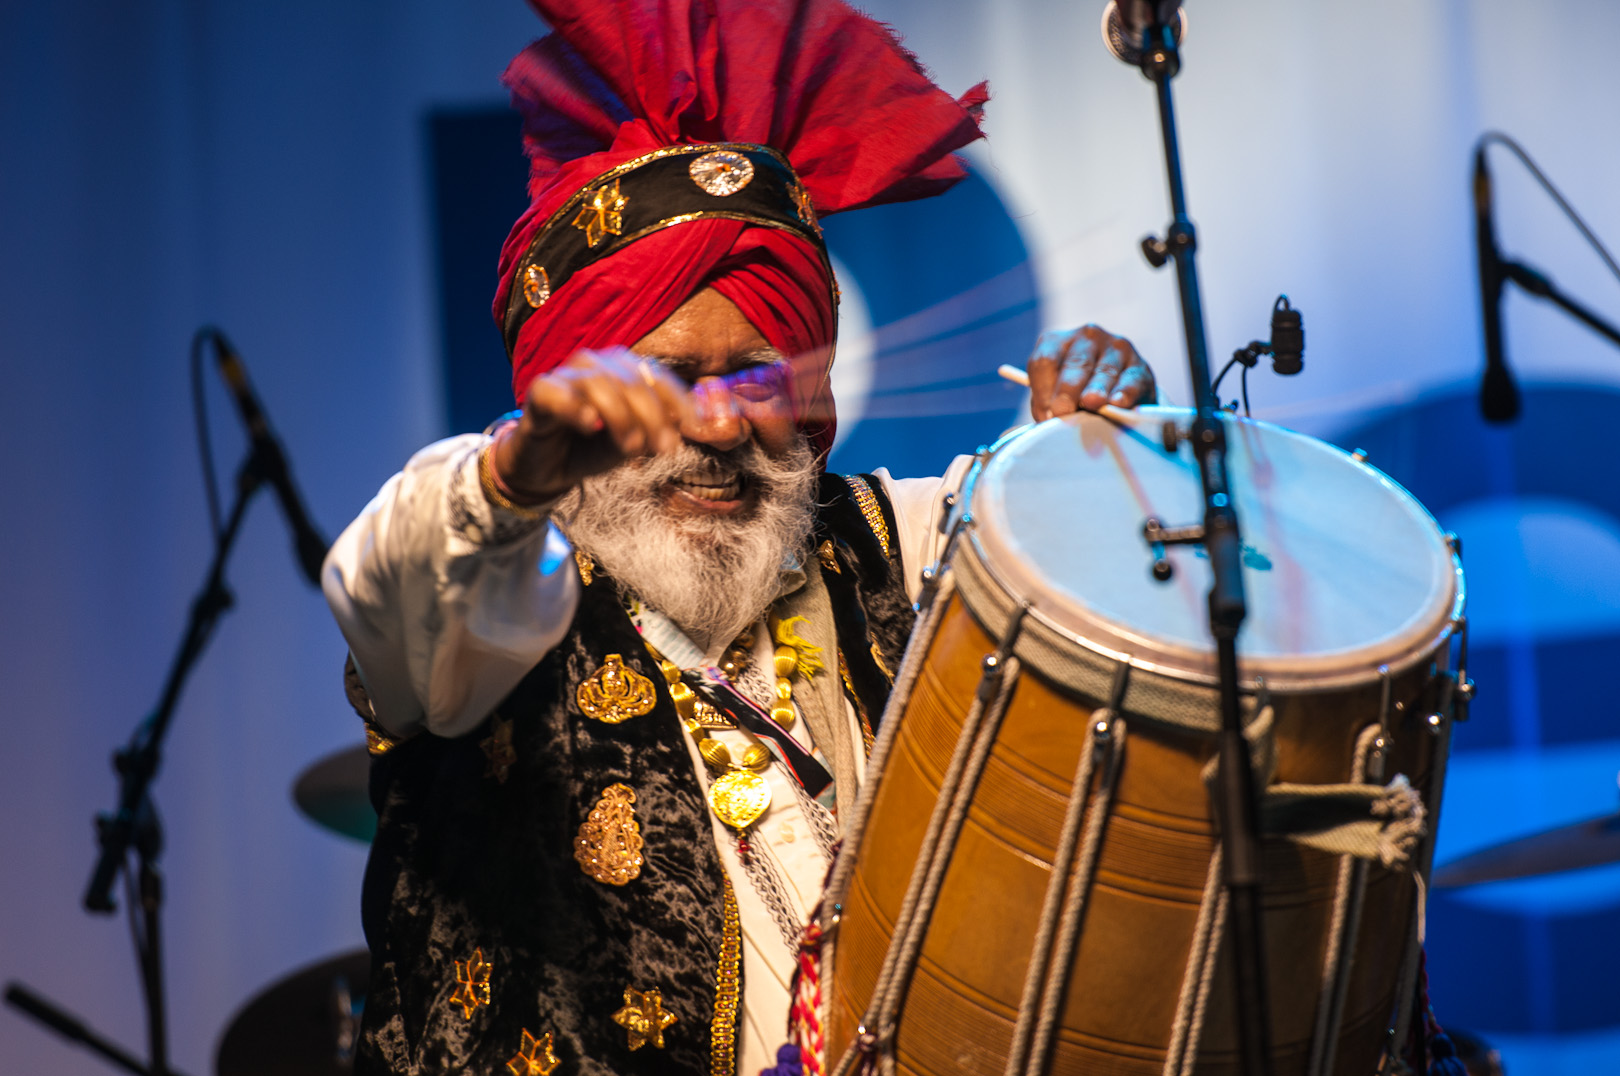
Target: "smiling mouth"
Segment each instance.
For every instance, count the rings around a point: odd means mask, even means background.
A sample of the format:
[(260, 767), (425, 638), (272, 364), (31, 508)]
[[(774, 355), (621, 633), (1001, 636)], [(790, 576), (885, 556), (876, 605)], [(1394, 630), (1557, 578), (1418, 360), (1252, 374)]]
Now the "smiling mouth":
[(679, 477), (670, 480), (670, 487), (675, 491), (700, 501), (718, 504), (734, 502), (742, 497), (744, 486), (743, 478), (739, 473), (728, 476), (708, 475)]

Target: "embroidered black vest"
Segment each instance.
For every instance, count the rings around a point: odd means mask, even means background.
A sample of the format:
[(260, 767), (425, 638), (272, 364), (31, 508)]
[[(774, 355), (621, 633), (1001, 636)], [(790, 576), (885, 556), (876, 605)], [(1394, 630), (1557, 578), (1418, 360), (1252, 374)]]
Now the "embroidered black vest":
[[(725, 1064), (738, 993), (716, 988), (728, 967), (736, 969), (735, 919), (704, 799), (665, 682), (622, 607), (616, 588), (599, 573), (582, 595), (571, 629), (476, 731), (453, 740), (420, 733), (374, 758), (370, 793), (380, 819), (363, 885), (362, 912), (373, 965), (355, 1071), (360, 1074), (549, 1073), (613, 1074), (700, 1073)], [(831, 599), (846, 688), (868, 728), (880, 715), (912, 622), (894, 541), (896, 520), (876, 480), (824, 476), (818, 493), (817, 550), (806, 570), (821, 570)], [(576, 859), (576, 838), (614, 785), (630, 789), (642, 843), (640, 872), (622, 886), (590, 876)], [(577, 692), (617, 654), (631, 684), (652, 692), (650, 709), (612, 725), (584, 714)]]

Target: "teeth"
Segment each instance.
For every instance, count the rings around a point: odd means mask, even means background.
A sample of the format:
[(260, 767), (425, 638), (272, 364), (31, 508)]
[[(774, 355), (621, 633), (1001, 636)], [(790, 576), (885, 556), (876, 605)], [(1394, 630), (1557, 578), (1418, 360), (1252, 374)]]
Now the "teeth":
[(741, 484), (737, 476), (724, 481), (713, 479), (675, 479), (672, 484), (683, 491), (696, 498), (713, 501), (724, 501), (737, 499), (740, 494)]

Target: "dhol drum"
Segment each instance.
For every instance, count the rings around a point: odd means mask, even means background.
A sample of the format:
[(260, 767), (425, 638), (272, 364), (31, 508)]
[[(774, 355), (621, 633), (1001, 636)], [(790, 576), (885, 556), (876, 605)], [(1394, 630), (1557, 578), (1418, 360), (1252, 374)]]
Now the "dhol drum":
[[(1207, 631), (1208, 566), (1199, 547), (1171, 547), (1172, 578), (1156, 581), (1142, 523), (1189, 524), (1202, 513), (1191, 448), (1164, 449), (1163, 422), (1189, 423), (1189, 411), (1147, 406), (1127, 416), (1074, 415), (1017, 430), (981, 457), (959, 499), (952, 547), (902, 667), (866, 788), (829, 887), (822, 954), (828, 1070), (940, 1074), (1050, 1073), (1125, 1076), (1240, 1072), (1212, 783), (1218, 719), (1214, 648)], [(1238, 641), (1247, 731), (1262, 793), (1264, 935), (1275, 1073), (1371, 1076), (1393, 1038), (1404, 1037), (1413, 1005), (1426, 870), (1454, 707), (1464, 704), (1449, 660), (1462, 624), (1463, 578), (1452, 544), (1414, 497), (1364, 461), (1302, 434), (1229, 417), (1228, 474), (1241, 524), (1249, 615)]]

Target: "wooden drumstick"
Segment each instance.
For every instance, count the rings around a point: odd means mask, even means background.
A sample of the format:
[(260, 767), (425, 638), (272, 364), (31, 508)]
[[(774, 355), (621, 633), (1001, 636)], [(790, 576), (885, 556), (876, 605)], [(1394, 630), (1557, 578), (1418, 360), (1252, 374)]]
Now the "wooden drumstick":
[(997, 367), (997, 374), (1008, 381), (1025, 388), (1029, 387), (1030, 382), (1027, 372), (1010, 364), (1003, 363)]
[[(1009, 364), (1003, 363), (997, 367), (997, 374), (1004, 379), (1027, 389), (1030, 383), (1027, 371)], [(1134, 419), (1131, 411), (1111, 404), (1106, 404), (1095, 410), (1097, 413), (1114, 421), (1129, 423)]]

